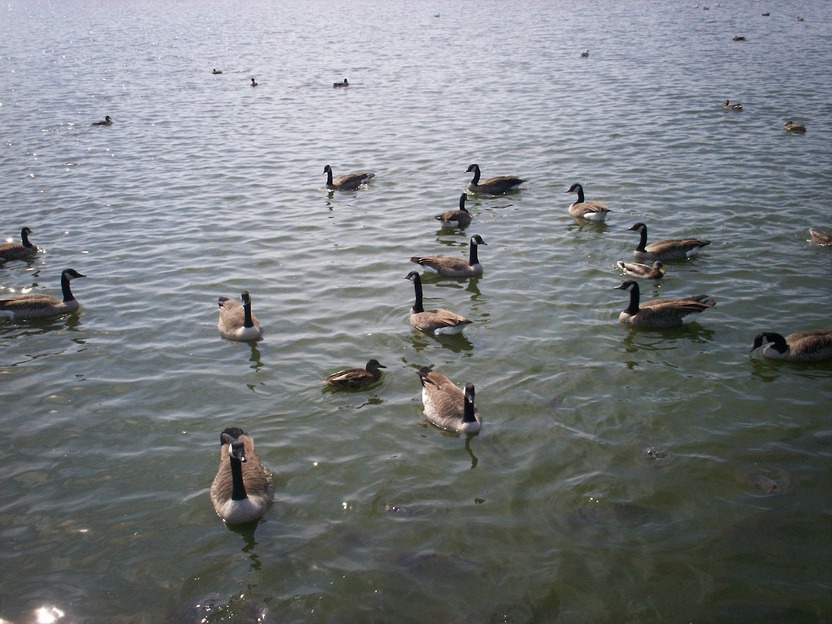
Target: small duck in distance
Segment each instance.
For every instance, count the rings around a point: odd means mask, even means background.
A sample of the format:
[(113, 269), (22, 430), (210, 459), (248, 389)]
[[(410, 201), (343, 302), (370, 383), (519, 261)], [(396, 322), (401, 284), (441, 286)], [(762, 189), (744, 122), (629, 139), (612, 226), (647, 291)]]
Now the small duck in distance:
[(348, 87), (349, 85), (347, 78), (343, 78), (345, 79), (341, 82), (337, 82), (333, 83), (333, 88), (339, 88)]
[(459, 208), (456, 210), (451, 210), (435, 216), (434, 218), (439, 221), (444, 225), (461, 228), (467, 227), (471, 223), (473, 216), (465, 207), (467, 199), (467, 193), (461, 193), (459, 200)]
[(215, 75), (219, 75), (223, 73), (222, 70), (220, 70), (215, 68), (212, 70), (212, 74)]
[(367, 363), (365, 368), (350, 368), (338, 371), (322, 379), (323, 383), (329, 386), (336, 387), (363, 388), (370, 385), (380, 380), (382, 374), (380, 369), (387, 368), (375, 359), (370, 359)]
[(107, 115), (104, 120), (100, 120), (92, 123), (91, 125), (94, 126), (109, 126), (113, 124), (111, 117)]
[(746, 40), (745, 36), (737, 35), (736, 35), (731, 39), (734, 41), (744, 41)]
[(618, 260), (615, 265), (627, 275), (644, 279), (659, 279), (663, 278), (666, 272), (663, 263), (659, 261), (655, 261), (652, 265), (637, 263), (626, 262), (622, 260)]
[(722, 107), (726, 110), (743, 111), (743, 105), (738, 102), (730, 102), (727, 98), (723, 103)]
[(258, 84), (253, 76), (251, 79), (250, 85), (253, 87), (259, 86), (258, 85)]
[(582, 51), (580, 56), (583, 58), (587, 58), (588, 57), (590, 52), (589, 49), (586, 49)]
[(796, 123), (791, 120), (789, 120), (784, 123), (784, 127), (785, 131), (795, 133), (806, 133), (806, 127), (804, 124)]
[(480, 193), (494, 195), (503, 194), (526, 181), (516, 176), (497, 176), (485, 179), (480, 183), (481, 172), (478, 164), (472, 164), (467, 168), (466, 172), (474, 174), (472, 179), (467, 186), (467, 190), (471, 193), (477, 194)]

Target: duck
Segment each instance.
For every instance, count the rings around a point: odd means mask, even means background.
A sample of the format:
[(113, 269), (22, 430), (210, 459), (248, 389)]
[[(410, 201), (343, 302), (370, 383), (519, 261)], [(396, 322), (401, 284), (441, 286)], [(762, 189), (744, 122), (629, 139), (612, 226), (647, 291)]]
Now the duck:
[(456, 386), (445, 376), (424, 366), (417, 372), (422, 386), (422, 399), (427, 420), (441, 429), (458, 433), (475, 433), (481, 430), (481, 418), (475, 403), (475, 388), (473, 383), (466, 383), (464, 391)]
[(21, 229), (21, 243), (14, 243), (12, 242), (0, 244), (0, 262), (12, 260), (24, 260), (34, 257), (38, 251), (38, 247), (30, 242), (28, 236), (32, 234), (32, 230), (26, 226)]
[(18, 320), (28, 320), (52, 317), (72, 312), (79, 308), (79, 304), (71, 292), (70, 283), (74, 278), (82, 278), (86, 276), (73, 269), (68, 267), (61, 274), (62, 299), (44, 294), (24, 294), (0, 299), (0, 317)]
[(251, 299), (248, 291), (243, 291), (241, 295), (242, 304), (226, 297), (218, 297), (219, 312), (218, 329), (220, 334), (226, 338), (241, 341), (255, 340), (260, 338), (264, 333), (260, 322), (253, 314), (251, 310)]
[(666, 272), (662, 261), (656, 261), (651, 265), (626, 262), (622, 260), (617, 260), (616, 265), (627, 275), (644, 279), (659, 279), (663, 278)]
[(576, 183), (564, 192), (569, 193), (577, 193), (577, 201), (573, 203), (569, 206), (569, 214), (575, 218), (581, 218), (593, 221), (604, 221), (610, 210), (606, 205), (598, 201), (585, 201), (583, 188), (581, 184)]
[(589, 49), (586, 49), (582, 51), (580, 56), (583, 58), (587, 58), (589, 55)]
[(412, 271), (404, 278), (413, 282), (415, 293), (415, 301), (409, 313), (410, 324), (421, 331), (440, 335), (445, 334), (460, 334), (466, 326), (473, 322), (463, 316), (442, 308), (427, 310), (423, 309), (423, 297), (421, 277), (417, 271)]
[(824, 232), (815, 228), (810, 228), (809, 230), (810, 238), (811, 242), (819, 245), (826, 246), (832, 246), (832, 233)]
[(258, 84), (253, 76), (251, 79), (250, 85), (253, 87), (259, 86), (258, 85)]
[(347, 78), (346, 78), (341, 82), (337, 82), (333, 83), (333, 88), (339, 88), (348, 87), (349, 85)]
[(483, 268), (478, 259), (478, 245), (487, 245), (480, 235), (476, 234), (470, 238), (469, 247), (469, 256), (467, 261), (461, 257), (453, 257), (440, 255), (434, 256), (411, 256), (410, 261), (418, 264), (429, 270), (444, 276), (455, 277), (463, 277), (482, 276)]
[(221, 448), (219, 468), (210, 488), (210, 497), (217, 514), (228, 524), (242, 524), (256, 521), (262, 518), (273, 502), (274, 488), (272, 476), (261, 463), (255, 452), (252, 438), (238, 427), (228, 427), (220, 435)]
[(112, 125), (113, 121), (109, 115), (107, 115), (104, 120), (100, 120), (92, 123), (91, 125), (94, 126), (108, 126)]
[(480, 183), (481, 172), (478, 164), (471, 164), (466, 171), (474, 174), (472, 180), (467, 184), (467, 189), (470, 193), (479, 194), (477, 193), (496, 195), (502, 194), (525, 182), (525, 180), (515, 176), (502, 176), (492, 177), (484, 180)]
[(761, 354), (767, 358), (791, 361), (818, 361), (832, 359), (832, 328), (796, 332), (784, 337), (780, 334), (772, 332), (761, 332), (756, 335), (752, 347), (752, 352), (767, 343)]
[(730, 102), (727, 98), (723, 103), (722, 107), (727, 110), (742, 111), (744, 106), (738, 102)]
[(640, 303), (640, 291), (638, 283), (633, 280), (627, 280), (615, 288), (631, 292), (629, 306), (619, 314), (619, 321), (634, 327), (654, 329), (677, 327), (695, 320), (697, 315), (707, 309), (716, 305), (716, 301), (708, 295), (698, 295), (684, 298), (668, 299), (655, 299)]
[(474, 216), (464, 207), (467, 200), (467, 193), (461, 193), (459, 200), (459, 208), (456, 210), (450, 210), (435, 216), (434, 218), (442, 223), (442, 224), (460, 228), (467, 227), (471, 222)]
[(672, 239), (659, 241), (647, 245), (647, 226), (643, 223), (637, 223), (627, 229), (640, 233), (640, 241), (634, 252), (635, 258), (641, 260), (658, 260), (662, 261), (675, 260), (684, 260), (699, 252), (704, 247), (709, 245), (711, 241), (691, 238), (685, 239)]
[(734, 41), (744, 41), (746, 40), (745, 36), (737, 35), (736, 35), (731, 39)]
[(326, 188), (333, 190), (356, 190), (361, 186), (368, 183), (376, 175), (371, 172), (355, 172), (339, 176), (333, 179), (333, 174), (331, 166), (327, 164), (323, 169), (323, 173), (327, 174)]
[(804, 124), (796, 123), (791, 120), (789, 120), (784, 123), (784, 128), (787, 132), (800, 133), (806, 133), (806, 127)]
[(322, 379), (322, 382), (329, 386), (338, 387), (360, 388), (368, 386), (376, 382), (382, 377), (381, 369), (387, 368), (376, 359), (370, 359), (367, 363), (365, 368), (350, 368), (338, 371)]
[(217, 75), (219, 75), (223, 73), (222, 70), (220, 70), (215, 68), (212, 70), (212, 74)]

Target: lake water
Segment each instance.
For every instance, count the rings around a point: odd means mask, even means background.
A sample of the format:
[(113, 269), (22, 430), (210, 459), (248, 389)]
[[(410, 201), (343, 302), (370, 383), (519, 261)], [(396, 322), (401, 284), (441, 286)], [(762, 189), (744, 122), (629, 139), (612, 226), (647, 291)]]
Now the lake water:
[[(832, 3), (724, 1), (708, 7), (673, 1), (284, 2), (10, 1), (0, 9), (0, 189), (3, 199), (0, 238), (16, 240), (24, 224), (43, 251), (33, 261), (0, 264), (0, 296), (25, 290), (58, 294), (60, 271), (71, 266), (87, 276), (72, 283), (82, 311), (50, 321), (0, 324), (0, 395), (4, 441), (0, 454), (0, 617), (5, 622), (305, 622), (343, 623), (832, 622), (832, 364), (777, 364), (749, 351), (756, 332), (830, 327), (832, 251), (807, 243), (809, 226), (832, 231)], [(641, 285), (644, 297), (710, 294), (719, 302), (684, 330), (632, 331), (616, 321), (627, 300), (614, 261), (632, 258), (638, 221), (648, 223), (650, 240), (693, 235), (714, 241), (695, 260), (670, 264), (664, 282)], [(276, 483), (276, 503), (255, 529), (229, 530), (215, 514), (207, 493), (219, 462), (219, 431), (232, 424), (248, 430)], [(426, 307), (447, 307), (474, 320), (463, 336), (435, 339), (409, 327), (411, 255), (464, 254), (473, 233), (482, 234), (482, 279), (425, 278)], [(445, 434), (425, 423), (416, 369), (426, 365), (476, 389), (484, 429), (470, 439)], [(467, 231), (439, 228), (432, 216), (455, 207), (475, 161), (487, 176), (510, 174), (528, 179), (517, 193), (468, 201), (474, 220)], [(217, 335), (217, 296), (237, 297), (245, 288), (267, 333), (257, 344), (233, 343)], [(318, 379), (341, 367), (362, 365), (373, 356), (387, 366), (382, 383), (366, 392), (325, 392)], [(577, 223), (567, 213), (574, 181), (613, 210), (605, 225)], [(336, 173), (375, 171), (373, 183), (357, 192), (327, 193), (321, 172), (330, 163)], [(787, 118), (807, 124), (805, 136), (784, 133)], [(744, 103), (741, 114), (722, 110), (726, 98)], [(89, 125), (109, 114), (111, 127)]]

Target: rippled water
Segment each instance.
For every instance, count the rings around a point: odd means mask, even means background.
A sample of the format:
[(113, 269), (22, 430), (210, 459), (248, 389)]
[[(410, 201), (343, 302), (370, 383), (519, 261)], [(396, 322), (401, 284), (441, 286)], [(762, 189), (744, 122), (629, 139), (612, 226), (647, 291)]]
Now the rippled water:
[[(3, 482), (0, 491), (0, 617), (17, 623), (55, 618), (76, 622), (828, 622), (832, 612), (831, 365), (774, 364), (748, 352), (755, 333), (829, 327), (832, 254), (806, 242), (809, 226), (832, 230), (832, 3), (727, 1), (706, 11), (692, 2), (452, 2), (446, 3), (102, 2), (7, 2), (0, 21), (0, 186), (4, 200), (0, 237), (14, 239), (24, 224), (43, 251), (34, 261), (0, 264), (0, 293), (59, 290), (60, 271), (70, 265), (88, 276), (73, 283), (81, 313), (52, 321), (0, 324)], [(616, 321), (627, 300), (614, 261), (629, 258), (638, 238), (627, 227), (647, 222), (651, 240), (691, 235), (714, 241), (699, 258), (670, 265), (664, 283), (643, 285), (645, 297), (710, 293), (719, 303), (685, 330), (631, 332)], [(231, 424), (248, 430), (276, 479), (276, 504), (255, 530), (229, 531), (214, 514), (207, 492), (217, 467), (219, 431)], [(450, 308), (475, 320), (463, 336), (437, 339), (413, 331), (405, 318), (413, 297), (410, 255), (464, 253), (471, 233), (482, 234), (484, 277), (470, 280), (425, 279), (426, 305)], [(484, 430), (470, 439), (445, 435), (424, 423), (416, 369), (426, 365), (476, 387)], [(467, 232), (439, 229), (431, 216), (455, 207), (473, 161), (488, 175), (516, 174), (528, 180), (517, 194), (468, 201), (475, 220)], [(228, 342), (216, 334), (216, 298), (249, 290), (267, 334), (253, 345)], [(372, 357), (387, 365), (383, 384), (368, 392), (324, 392), (318, 378)], [(580, 224), (568, 217), (566, 188), (575, 181), (614, 210), (605, 225)], [(325, 163), (338, 173), (372, 169), (373, 184), (356, 192), (330, 194), (323, 188)], [(808, 134), (793, 137), (781, 129), (786, 118), (808, 124)], [(741, 114), (721, 110), (725, 98), (745, 103)], [(89, 126), (106, 114), (112, 127)]]

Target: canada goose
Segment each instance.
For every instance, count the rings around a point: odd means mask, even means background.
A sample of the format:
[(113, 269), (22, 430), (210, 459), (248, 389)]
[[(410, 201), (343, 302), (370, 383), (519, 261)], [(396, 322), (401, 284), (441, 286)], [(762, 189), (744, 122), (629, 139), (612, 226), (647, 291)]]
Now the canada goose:
[(348, 81), (346, 78), (341, 82), (337, 82), (333, 83), (333, 88), (337, 88), (348, 87), (349, 85)]
[(462, 433), (474, 433), (479, 431), (481, 427), (481, 418), (475, 403), (475, 389), (473, 383), (467, 383), (464, 392), (443, 375), (424, 366), (417, 372), (422, 386), (422, 398), (426, 417), (433, 424), (442, 429)]
[(832, 246), (832, 234), (824, 232), (814, 228), (809, 229), (810, 238), (811, 242), (819, 245), (828, 246)]
[(61, 284), (63, 299), (44, 294), (26, 294), (0, 299), (0, 316), (16, 320), (27, 320), (43, 318), (60, 315), (74, 311), (79, 307), (79, 303), (74, 297), (71, 291), (70, 280), (85, 276), (71, 268), (63, 270), (61, 277)]
[(374, 359), (370, 359), (367, 363), (365, 369), (357, 368), (352, 368), (341, 370), (322, 379), (325, 384), (330, 386), (359, 388), (373, 384), (380, 379), (382, 374), (380, 369), (387, 368)]
[(469, 211), (465, 208), (467, 197), (467, 193), (461, 193), (459, 200), (459, 208), (456, 210), (451, 210), (435, 216), (434, 218), (446, 225), (462, 228), (468, 226), (471, 222), (473, 217)]
[(744, 106), (738, 102), (730, 102), (727, 98), (723, 103), (722, 107), (727, 110), (742, 111)]
[(354, 190), (367, 183), (376, 175), (371, 172), (355, 172), (339, 176), (333, 179), (333, 174), (330, 164), (324, 167), (323, 173), (327, 174), (327, 178), (326, 187), (335, 190)]
[(577, 193), (577, 201), (573, 203), (569, 206), (569, 213), (572, 217), (595, 221), (604, 221), (607, 215), (610, 211), (606, 205), (598, 201), (585, 201), (583, 188), (581, 184), (575, 183), (565, 193)]
[(251, 79), (250, 85), (253, 87), (259, 86), (258, 85), (258, 84), (253, 76)]
[(415, 293), (415, 301), (409, 313), (409, 321), (412, 326), (424, 332), (439, 334), (457, 334), (462, 332), (466, 325), (470, 324), (472, 321), (460, 315), (445, 309), (440, 308), (429, 310), (423, 309), (423, 296), (421, 278), (417, 271), (412, 271), (404, 278), (413, 281)]
[(220, 439), (221, 448), (219, 468), (211, 486), (210, 497), (218, 515), (228, 524), (241, 524), (259, 520), (273, 503), (274, 489), (272, 476), (264, 467), (255, 453), (253, 440), (239, 427), (226, 428), (221, 434)]
[(637, 223), (627, 229), (640, 233), (640, 241), (634, 252), (634, 258), (641, 260), (659, 260), (663, 261), (674, 260), (683, 260), (697, 253), (702, 247), (709, 245), (711, 241), (690, 238), (686, 239), (674, 239), (658, 241), (647, 245), (647, 226), (643, 223)]
[(639, 304), (640, 290), (637, 282), (633, 280), (628, 280), (615, 288), (631, 292), (629, 306), (619, 314), (619, 321), (636, 327), (659, 329), (664, 328), (677, 327), (694, 320), (696, 314), (716, 305), (715, 300), (707, 295), (699, 295), (685, 298), (669, 299), (656, 299), (647, 301)]
[(217, 75), (219, 75), (223, 73), (222, 70), (220, 70), (215, 68), (212, 70), (212, 74)]
[(478, 245), (487, 245), (480, 235), (473, 235), (470, 239), (468, 261), (460, 257), (452, 257), (439, 255), (435, 256), (412, 256), (409, 260), (443, 276), (462, 277), (479, 276), (483, 274), (483, 268), (478, 259)]
[(480, 183), (481, 172), (478, 164), (471, 164), (466, 171), (474, 174), (472, 179), (467, 186), (467, 190), (472, 193), (479, 193), (495, 195), (503, 194), (526, 181), (515, 176), (502, 176), (492, 177), (484, 180)]
[(107, 115), (104, 120), (100, 120), (92, 123), (91, 125), (94, 126), (109, 126), (113, 124), (111, 117)]
[(790, 120), (789, 120), (784, 123), (784, 128), (787, 132), (800, 133), (806, 133), (806, 126), (803, 124), (796, 123)]
[(38, 248), (29, 241), (28, 236), (32, 231), (29, 227), (24, 227), (21, 231), (21, 243), (6, 243), (0, 244), (0, 262), (11, 260), (21, 260), (30, 258), (36, 255)]
[(625, 274), (644, 279), (661, 279), (665, 274), (665, 270), (662, 262), (658, 261), (653, 262), (652, 266), (644, 264), (627, 262), (620, 260), (615, 263)]
[(221, 335), (226, 338), (242, 341), (259, 339), (263, 333), (261, 324), (251, 311), (251, 299), (248, 291), (243, 291), (241, 295), (242, 304), (226, 297), (218, 297), (219, 313), (218, 328)]
[(762, 355), (769, 358), (793, 361), (818, 361), (832, 358), (832, 328), (828, 329), (811, 330), (792, 333), (785, 337), (777, 333), (771, 332), (764, 332), (758, 333), (753, 342), (752, 351), (767, 343), (771, 343), (762, 350)]

